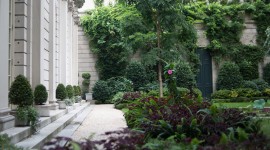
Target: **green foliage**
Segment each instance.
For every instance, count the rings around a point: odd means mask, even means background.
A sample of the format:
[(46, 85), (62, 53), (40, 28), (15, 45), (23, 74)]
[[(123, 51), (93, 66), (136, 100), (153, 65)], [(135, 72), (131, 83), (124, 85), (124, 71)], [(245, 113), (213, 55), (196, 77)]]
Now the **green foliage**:
[(62, 84), (58, 84), (56, 91), (56, 98), (60, 100), (64, 100), (67, 96), (67, 91), (64, 85)]
[(74, 85), (73, 88), (74, 95), (72, 96), (79, 96), (80, 94), (79, 95), (79, 91), (77, 87), (77, 86)]
[(267, 38), (264, 44), (264, 46), (267, 50), (268, 48), (268, 54), (270, 54), (270, 27), (268, 27), (266, 31)]
[(229, 90), (217, 90), (219, 91), (214, 91), (216, 92), (212, 93), (211, 98), (214, 99), (227, 99), (232, 98), (231, 95), (231, 91)]
[(144, 87), (148, 82), (147, 80), (147, 76), (146, 71), (143, 65), (139, 62), (132, 62), (127, 66), (126, 71), (126, 75), (125, 73), (126, 78), (132, 81), (134, 90), (137, 91), (138, 91), (140, 87)]
[(269, 84), (265, 81), (262, 79), (256, 79), (252, 81), (257, 85), (259, 91), (263, 91), (267, 88), (269, 88)]
[(45, 86), (41, 84), (40, 84), (35, 87), (34, 96), (34, 100), (36, 104), (40, 105), (46, 102), (48, 97), (48, 94)]
[(113, 94), (110, 96), (114, 96), (113, 95), (119, 92), (126, 92), (133, 91), (132, 83), (133, 84), (130, 80), (129, 80), (123, 77), (114, 77), (112, 78), (111, 78), (106, 81), (108, 86), (109, 86), (111, 91), (110, 93)]
[(81, 87), (79, 86), (77, 86), (78, 94), (79, 97), (82, 93)]
[(82, 17), (81, 23), (83, 27), (85, 32), (90, 38), (91, 46), (93, 46), (92, 50), (96, 53), (98, 58), (97, 65), (99, 72), (100, 79), (105, 80), (117, 76), (123, 76), (125, 68), (128, 64), (129, 58), (133, 51), (132, 52), (131, 46), (128, 41), (129, 40), (129, 36), (137, 32), (142, 29), (142, 20), (141, 16), (136, 9), (132, 6), (124, 7), (126, 6), (116, 5), (117, 6), (105, 7), (100, 7), (90, 12), (86, 15)]
[(124, 92), (119, 92), (117, 93), (113, 96), (113, 97), (111, 101), (112, 103), (117, 104), (123, 100), (123, 98)]
[(241, 74), (244, 80), (250, 80), (257, 79), (259, 76), (258, 68), (258, 64), (256, 64), (246, 61), (242, 61), (242, 62), (238, 64), (238, 65), (240, 69)]
[(103, 6), (104, 0), (94, 0), (95, 7), (99, 7)]
[(96, 82), (93, 88), (93, 97), (94, 99), (102, 102), (103, 103), (107, 100), (109, 100), (110, 99), (112, 94), (110, 93), (112, 92), (110, 87), (109, 87), (107, 82), (102, 80), (100, 80)]
[(67, 96), (70, 100), (74, 95), (74, 91), (72, 86), (71, 85), (67, 85), (66, 88), (67, 94)]
[(16, 111), (16, 118), (19, 120), (23, 121), (25, 120), (30, 123), (31, 129), (35, 132), (37, 131), (37, 127), (38, 117), (39, 119), (38, 113), (34, 107), (30, 106), (19, 106)]
[(263, 78), (269, 85), (270, 83), (270, 63), (267, 63), (265, 67), (263, 69)]
[(11, 143), (11, 139), (9, 138), (7, 134), (0, 134), (0, 150), (24, 150), (21, 148), (17, 147), (13, 144)]
[(256, 84), (252, 81), (245, 81), (243, 82), (241, 87), (244, 88), (250, 88), (254, 90), (258, 90), (258, 88)]
[(175, 67), (175, 73), (177, 86), (180, 87), (190, 88), (195, 86), (196, 85), (195, 76), (192, 71), (190, 65), (187, 63), (182, 61), (182, 62), (177, 63)]
[(82, 73), (82, 78), (85, 79), (90, 79), (91, 77), (90, 73)]
[(243, 79), (239, 70), (239, 68), (235, 63), (229, 62), (225, 62), (221, 67), (220, 71), (218, 75), (217, 84), (217, 88), (220, 89), (232, 89), (240, 87), (243, 81)]
[(30, 83), (28, 81), (23, 75), (18, 75), (15, 79), (10, 88), (9, 95), (9, 100), (11, 104), (13, 104), (21, 106), (25, 106), (32, 105), (33, 103), (34, 98)]

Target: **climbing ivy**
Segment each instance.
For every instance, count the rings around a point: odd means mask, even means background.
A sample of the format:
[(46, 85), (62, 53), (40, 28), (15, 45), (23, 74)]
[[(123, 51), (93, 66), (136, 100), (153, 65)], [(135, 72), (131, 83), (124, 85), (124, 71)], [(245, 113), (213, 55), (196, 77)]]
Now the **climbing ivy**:
[[(265, 31), (270, 21), (270, 5), (265, 3), (261, 1), (258, 1), (254, 3), (235, 4), (237, 3), (223, 5), (219, 3), (215, 2), (208, 5), (205, 2), (191, 3), (185, 6), (185, 12), (191, 22), (201, 21), (205, 25), (206, 29), (206, 35), (210, 42), (207, 48), (210, 52), (214, 59), (217, 64), (219, 64), (224, 61), (230, 60), (238, 64), (239, 66), (245, 68), (240, 68), (244, 73), (247, 68), (247, 63), (249, 68), (254, 72), (249, 74), (251, 75), (244, 78), (249, 79), (253, 79), (258, 77), (258, 63), (262, 60), (265, 55), (266, 49), (262, 47), (266, 39)], [(256, 22), (258, 35), (257, 38), (257, 46), (243, 45), (240, 41), (244, 27), (244, 21), (245, 15), (251, 16)], [(241, 62), (243, 61), (247, 62), (244, 64)]]
[(130, 55), (134, 52), (131, 47), (132, 46), (127, 43), (128, 35), (133, 34), (141, 30), (142, 26), (141, 16), (133, 6), (125, 7), (121, 5), (116, 6), (102, 7), (97, 7), (96, 9), (89, 12), (81, 18), (81, 23), (86, 34), (89, 36), (91, 49), (97, 56), (98, 58), (96, 66), (97, 66), (99, 73), (100, 79), (105, 80), (111, 78), (111, 77), (122, 76), (124, 75), (126, 66), (128, 65)]

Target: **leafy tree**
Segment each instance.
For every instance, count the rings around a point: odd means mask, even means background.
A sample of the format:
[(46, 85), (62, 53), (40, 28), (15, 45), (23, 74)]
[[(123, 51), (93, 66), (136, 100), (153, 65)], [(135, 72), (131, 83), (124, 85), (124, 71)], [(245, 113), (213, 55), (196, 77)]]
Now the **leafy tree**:
[(144, 63), (147, 65), (158, 65), (158, 71), (159, 89), (160, 97), (163, 97), (163, 88), (162, 86), (163, 80), (162, 78), (164, 61), (172, 62), (179, 59), (179, 54), (182, 54), (182, 56), (188, 56), (185, 50), (186, 50), (188, 46), (192, 49), (194, 45), (192, 43), (196, 43), (196, 34), (192, 25), (189, 24), (182, 13), (181, 5), (179, 0), (146, 0), (142, 1), (128, 0), (119, 0), (119, 2), (128, 5), (134, 5), (137, 9), (142, 15), (144, 19), (146, 29), (141, 32), (138, 32), (130, 36), (134, 43), (133, 44), (135, 48), (140, 48), (145, 51), (141, 59), (144, 59)]

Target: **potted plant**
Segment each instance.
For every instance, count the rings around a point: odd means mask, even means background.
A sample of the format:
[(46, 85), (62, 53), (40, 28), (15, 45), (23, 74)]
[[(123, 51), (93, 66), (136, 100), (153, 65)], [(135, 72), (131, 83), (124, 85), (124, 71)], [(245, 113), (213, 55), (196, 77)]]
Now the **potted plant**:
[(67, 92), (65, 86), (63, 84), (59, 84), (57, 87), (56, 92), (56, 97), (57, 101), (59, 104), (59, 109), (66, 109), (66, 105), (64, 99), (66, 99), (67, 95)]
[(67, 85), (66, 88), (67, 94), (67, 98), (69, 99), (65, 99), (65, 102), (67, 106), (72, 106), (74, 102), (74, 98), (73, 100), (74, 95), (74, 91), (72, 86), (71, 85)]
[(48, 95), (48, 94), (47, 90), (45, 86), (41, 84), (40, 84), (35, 87), (34, 96), (35, 108), (37, 108), (37, 110), (39, 114), (39, 116), (44, 117), (49, 117), (50, 115), (50, 105), (47, 105), (43, 104), (47, 101)]
[(38, 120), (38, 116), (36, 110), (32, 107), (33, 103), (33, 94), (30, 83), (28, 81), (23, 75), (18, 75), (15, 79), (10, 88), (9, 95), (9, 99), (10, 103), (18, 106), (15, 113), (15, 125), (18, 126), (26, 126), (31, 124), (31, 125), (34, 129)]
[(82, 97), (83, 99), (88, 100), (92, 100), (92, 93), (89, 93), (90, 80), (91, 76), (89, 73), (83, 73), (82, 76), (83, 80), (84, 79), (82, 83), (82, 95), (83, 93)]
[(74, 91), (75, 103), (80, 103), (81, 101), (81, 97), (80, 94), (81, 96), (80, 90), (78, 86), (73, 86)]

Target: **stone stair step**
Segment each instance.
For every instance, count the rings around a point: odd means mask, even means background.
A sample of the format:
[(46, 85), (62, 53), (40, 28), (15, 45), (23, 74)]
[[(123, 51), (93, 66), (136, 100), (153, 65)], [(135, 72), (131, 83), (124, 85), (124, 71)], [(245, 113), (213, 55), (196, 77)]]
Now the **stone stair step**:
[[(78, 108), (72, 111), (67, 109), (63, 111), (67, 113), (61, 116), (59, 115), (60, 116), (47, 117), (49, 118), (56, 121), (54, 121), (40, 129), (39, 132), (15, 144), (16, 146), (28, 149), (37, 148), (38, 148), (51, 138), (58, 133), (65, 127), (79, 114), (86, 108), (89, 106), (89, 103), (85, 103), (80, 106), (76, 107)], [(66, 112), (70, 111), (69, 112), (69, 113)]]

